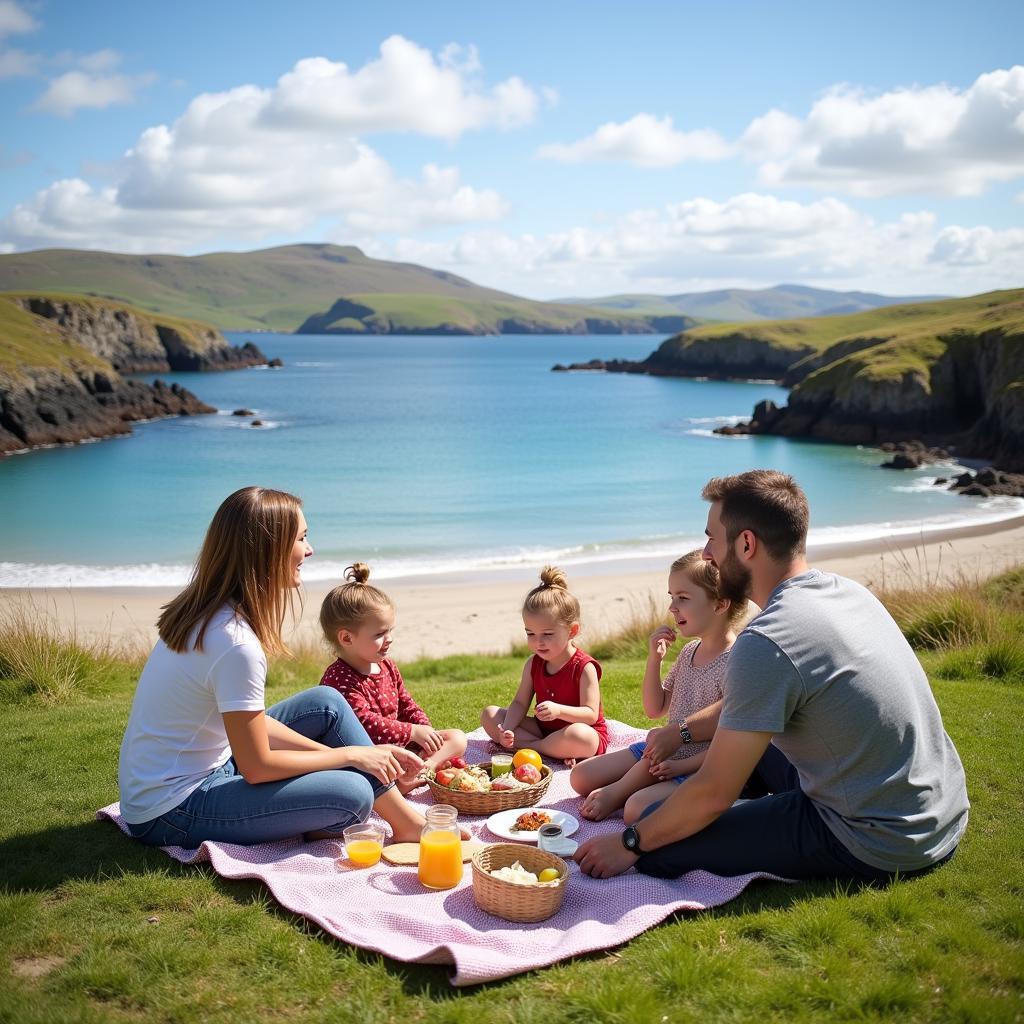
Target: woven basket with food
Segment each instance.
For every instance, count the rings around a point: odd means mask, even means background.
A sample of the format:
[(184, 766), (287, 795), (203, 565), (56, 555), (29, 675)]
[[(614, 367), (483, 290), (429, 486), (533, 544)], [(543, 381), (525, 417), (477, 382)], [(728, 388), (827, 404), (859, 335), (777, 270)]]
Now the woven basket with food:
[(442, 767), (427, 775), (427, 782), (434, 802), (454, 805), (461, 813), (473, 815), (489, 815), (501, 810), (534, 805), (542, 799), (552, 779), (552, 770), (546, 765), (534, 766), (534, 773), (522, 773), (526, 778), (518, 778), (510, 772), (492, 779), (490, 763)]

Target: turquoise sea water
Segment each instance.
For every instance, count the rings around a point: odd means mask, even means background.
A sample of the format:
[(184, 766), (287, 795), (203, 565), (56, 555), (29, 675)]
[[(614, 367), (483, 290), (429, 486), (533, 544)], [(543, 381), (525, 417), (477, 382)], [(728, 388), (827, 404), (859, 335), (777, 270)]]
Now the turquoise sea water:
[[(583, 373), (551, 373), (552, 364), (598, 357), (642, 358), (662, 340), (651, 336), (441, 338), (260, 335), (254, 338), (267, 354), (284, 359), (284, 369), (171, 375), (222, 413), (138, 425), (132, 437), (0, 459), (0, 586), (177, 585), (185, 579), (211, 514), (230, 490), (256, 482), (302, 495), (316, 555), (303, 571), (307, 580), (335, 579), (352, 560), (370, 561), (378, 578), (451, 571), (492, 572), (503, 566), (538, 566), (549, 559), (570, 565), (673, 555), (700, 541), (707, 511), (698, 494), (706, 478), (760, 466), (794, 473), (810, 495), (815, 538), (840, 540), (1019, 513), (1019, 500), (972, 501), (930, 486), (939, 469), (897, 474), (876, 468), (882, 457), (874, 451), (774, 438), (726, 438), (710, 434), (715, 425), (747, 417), (761, 398), (785, 401), (785, 391), (771, 383), (702, 381)], [(229, 414), (237, 407), (251, 408), (267, 425), (260, 430)]]

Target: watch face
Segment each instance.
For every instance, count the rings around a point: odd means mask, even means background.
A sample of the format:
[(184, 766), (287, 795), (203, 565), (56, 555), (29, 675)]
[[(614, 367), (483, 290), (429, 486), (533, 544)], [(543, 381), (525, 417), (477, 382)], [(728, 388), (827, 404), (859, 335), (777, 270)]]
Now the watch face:
[(636, 851), (639, 846), (639, 838), (635, 826), (630, 825), (623, 831), (622, 839), (623, 843), (626, 848), (631, 851)]

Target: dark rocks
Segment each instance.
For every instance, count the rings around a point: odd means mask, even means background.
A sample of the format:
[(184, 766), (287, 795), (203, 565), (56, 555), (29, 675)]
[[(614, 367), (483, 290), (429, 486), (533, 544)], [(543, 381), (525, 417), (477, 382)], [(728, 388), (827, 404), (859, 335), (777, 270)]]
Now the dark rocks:
[(259, 428), (264, 426), (264, 421), (257, 419), (251, 420), (250, 426), (255, 428)]
[(568, 367), (560, 363), (557, 363), (551, 368), (553, 372), (568, 372)]
[(963, 495), (984, 497), (1001, 496), (1024, 497), (1024, 474), (1003, 472), (992, 467), (985, 467), (973, 475), (969, 472), (962, 473), (948, 486)]
[(947, 449), (940, 447), (929, 447), (919, 440), (901, 442), (887, 442), (880, 446), (883, 451), (893, 452), (892, 460), (881, 463), (881, 468), (895, 469), (899, 470), (908, 469), (915, 469), (927, 464), (948, 461), (952, 456)]
[(254, 415), (253, 411), (245, 408), (241, 408), (233, 411), (232, 415), (238, 417), (250, 417)]
[(280, 368), (284, 366), (282, 359), (278, 357), (275, 357), (267, 361), (267, 366), (271, 368)]
[(943, 485), (948, 483), (948, 478), (944, 477), (937, 477), (933, 483), (933, 486), (938, 486)]
[(168, 385), (160, 380), (151, 385), (135, 380), (125, 380), (112, 374), (36, 368), (16, 376), (0, 374), (0, 454), (55, 444), (65, 444), (131, 433), (130, 422), (182, 415), (210, 414), (216, 411), (179, 384)]

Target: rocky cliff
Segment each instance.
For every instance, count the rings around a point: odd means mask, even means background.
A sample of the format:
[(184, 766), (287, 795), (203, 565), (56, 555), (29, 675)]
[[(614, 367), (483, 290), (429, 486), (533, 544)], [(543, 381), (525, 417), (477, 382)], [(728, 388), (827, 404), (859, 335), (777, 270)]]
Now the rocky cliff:
[(953, 448), (958, 456), (988, 459), (1007, 471), (1024, 472), (1024, 289), (962, 299), (902, 306), (843, 317), (699, 328), (668, 339), (645, 360), (575, 363), (569, 369), (712, 378), (770, 378), (792, 388), (786, 407), (761, 402), (750, 422), (722, 432), (762, 433), (870, 445), (912, 438)]
[(154, 317), (139, 310), (95, 300), (21, 295), (0, 296), (0, 455), (53, 444), (71, 443), (131, 433), (131, 422), (173, 416), (216, 412), (180, 384), (147, 383), (122, 377), (127, 373), (225, 369), (264, 364), (266, 359), (256, 346), (231, 347), (217, 331), (196, 322)]
[(240, 347), (231, 346), (216, 329), (197, 322), (146, 314), (128, 307), (86, 299), (70, 298), (59, 299), (43, 296), (17, 296), (13, 299), (35, 316), (55, 322), (79, 345), (108, 362), (120, 373), (224, 370), (267, 364), (267, 360), (259, 348), (250, 342)]

